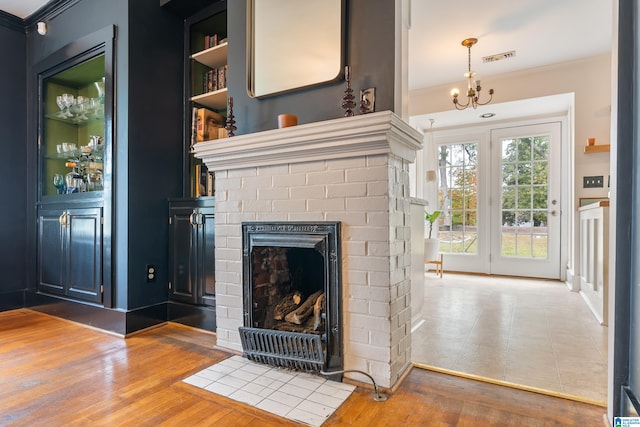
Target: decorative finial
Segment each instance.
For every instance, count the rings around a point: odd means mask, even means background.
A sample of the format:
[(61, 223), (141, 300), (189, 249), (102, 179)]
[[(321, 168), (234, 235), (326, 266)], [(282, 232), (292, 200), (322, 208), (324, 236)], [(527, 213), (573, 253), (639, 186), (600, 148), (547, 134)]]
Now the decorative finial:
[(226, 125), (227, 137), (231, 137), (235, 136), (235, 130), (237, 130), (237, 127), (235, 125), (236, 122), (234, 118), (233, 109), (233, 97), (229, 97), (228, 102), (228, 108), (227, 112)]
[(344, 116), (349, 117), (354, 116), (353, 109), (357, 105), (354, 101), (353, 88), (352, 90), (351, 85), (350, 66), (345, 66), (345, 78), (347, 85), (345, 92), (344, 90), (345, 95), (343, 97), (342, 108), (346, 109), (345, 110)]

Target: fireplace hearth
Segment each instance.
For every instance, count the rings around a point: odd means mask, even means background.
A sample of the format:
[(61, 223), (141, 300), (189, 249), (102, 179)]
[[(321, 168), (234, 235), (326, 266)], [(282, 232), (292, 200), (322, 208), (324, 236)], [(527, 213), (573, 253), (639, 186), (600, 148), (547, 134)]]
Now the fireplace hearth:
[(247, 222), (242, 224), (244, 300), (244, 326), (239, 329), (244, 354), (250, 359), (259, 362), (307, 371), (330, 371), (343, 369), (343, 346), (341, 318), (340, 222)]

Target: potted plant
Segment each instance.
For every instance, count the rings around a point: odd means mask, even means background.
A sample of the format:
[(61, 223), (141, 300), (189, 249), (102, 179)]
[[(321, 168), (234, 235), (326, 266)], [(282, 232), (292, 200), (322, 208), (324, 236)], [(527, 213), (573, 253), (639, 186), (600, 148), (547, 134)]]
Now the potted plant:
[(431, 213), (425, 211), (425, 220), (429, 222), (429, 228), (428, 235), (425, 239), (424, 247), (425, 251), (424, 257), (425, 261), (429, 261), (436, 260), (439, 250), (439, 238), (437, 234), (433, 238), (433, 225), (437, 220), (441, 213), (442, 212), (437, 210)]

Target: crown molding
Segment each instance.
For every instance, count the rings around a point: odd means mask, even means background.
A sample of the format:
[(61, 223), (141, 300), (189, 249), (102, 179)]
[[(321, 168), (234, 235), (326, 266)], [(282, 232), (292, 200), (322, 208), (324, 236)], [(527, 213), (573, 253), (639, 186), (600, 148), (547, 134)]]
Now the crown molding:
[(25, 27), (33, 25), (40, 21), (45, 21), (50, 20), (74, 5), (80, 2), (82, 0), (51, 0), (26, 18), (24, 19)]
[(25, 24), (24, 20), (12, 14), (0, 10), (0, 26), (18, 32), (25, 33)]

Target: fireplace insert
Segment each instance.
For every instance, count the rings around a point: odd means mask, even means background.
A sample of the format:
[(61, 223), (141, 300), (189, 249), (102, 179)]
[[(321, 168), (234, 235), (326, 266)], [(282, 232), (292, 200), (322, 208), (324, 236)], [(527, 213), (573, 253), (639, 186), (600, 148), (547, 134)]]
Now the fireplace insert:
[(342, 336), (340, 222), (246, 222), (242, 224), (243, 264), (244, 327), (240, 327), (240, 336), (245, 356), (254, 361), (306, 371), (337, 371), (343, 369), (343, 340)]

